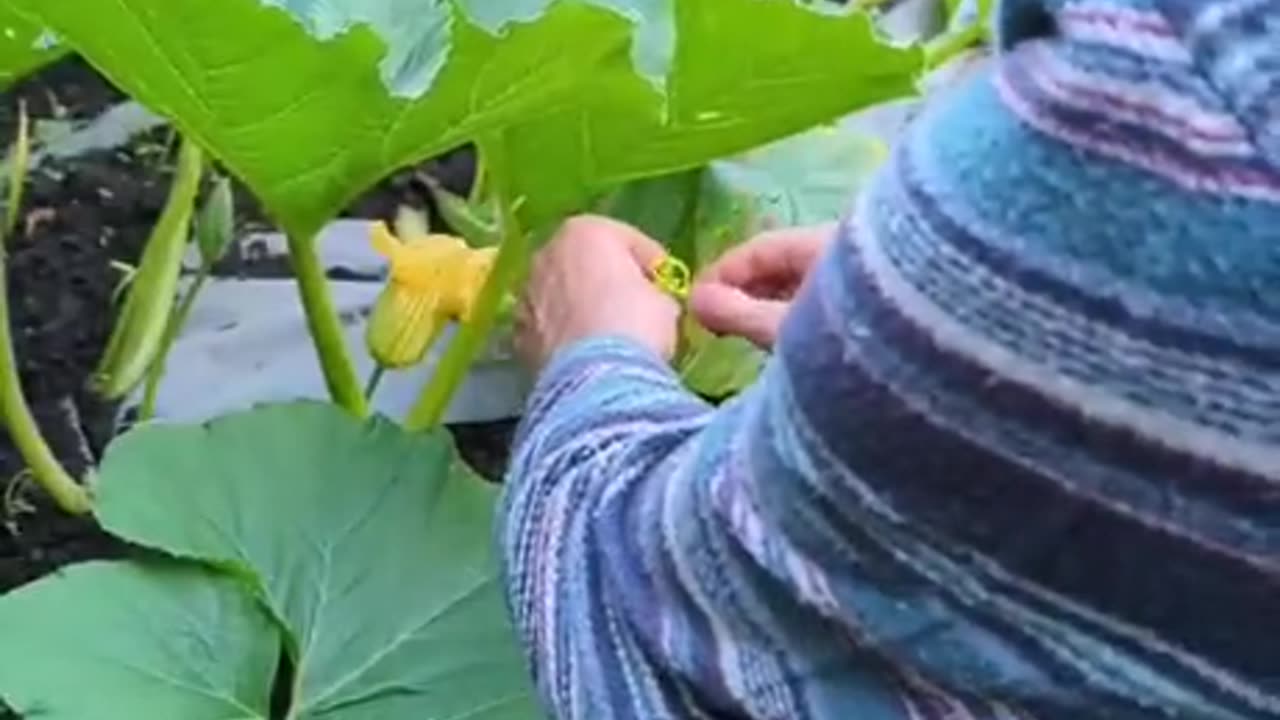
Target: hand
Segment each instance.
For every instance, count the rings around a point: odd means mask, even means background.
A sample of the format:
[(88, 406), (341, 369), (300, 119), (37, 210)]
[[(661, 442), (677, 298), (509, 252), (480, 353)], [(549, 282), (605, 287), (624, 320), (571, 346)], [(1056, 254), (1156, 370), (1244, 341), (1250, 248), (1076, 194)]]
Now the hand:
[(729, 251), (703, 272), (694, 285), (690, 299), (690, 308), (697, 320), (712, 333), (745, 338), (763, 349), (770, 349), (774, 343), (783, 319), (808, 272), (828, 245), (835, 232), (835, 224), (783, 230), (764, 233)]
[(584, 216), (569, 220), (535, 258), (529, 280), (516, 313), (516, 348), (534, 370), (542, 368), (559, 349), (585, 338), (608, 335), (630, 338), (669, 360), (676, 346), (679, 305), (651, 282), (649, 268), (666, 254), (661, 245), (631, 226), (600, 217)]

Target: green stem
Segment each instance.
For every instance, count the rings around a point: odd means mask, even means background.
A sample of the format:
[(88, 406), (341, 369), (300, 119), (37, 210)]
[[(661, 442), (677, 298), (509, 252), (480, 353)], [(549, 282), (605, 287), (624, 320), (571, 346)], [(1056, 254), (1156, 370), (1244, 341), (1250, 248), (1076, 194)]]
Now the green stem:
[(502, 240), (492, 269), (474, 305), (470, 320), (460, 325), (419, 399), (405, 420), (404, 427), (411, 432), (434, 428), (440, 424), (454, 395), (483, 348), (495, 324), (509, 289), (515, 285), (524, 271), (528, 258), (527, 235), (521, 230), (515, 211), (515, 200), (511, 197), (504, 137), (495, 134), (480, 143), (481, 157), (486, 167), (488, 184), (495, 194), (500, 212), (499, 230)]
[(986, 33), (986, 26), (983, 22), (979, 21), (958, 30), (938, 36), (927, 44), (925, 50), (925, 71), (932, 71), (940, 67), (969, 48), (982, 42)]
[(468, 197), (469, 203), (478, 204), (482, 202), (485, 194), (488, 177), (487, 169), (478, 148), (477, 151), (477, 160), (473, 182)]
[(385, 368), (380, 365), (376, 365), (367, 380), (364, 391), (365, 398), (372, 404), (372, 400), (381, 381), (385, 374)]
[(64, 511), (78, 515), (89, 513), (91, 506), (88, 491), (68, 474), (45, 441), (31, 413), (22, 389), (11, 337), (7, 281), (7, 263), (0, 259), (0, 413), (12, 441), (34, 477)]
[(67, 473), (43, 437), (23, 393), (12, 338), (7, 281), (7, 255), (4, 244), (16, 229), (25, 184), (30, 147), (29, 122), (24, 103), (20, 104), (18, 133), (8, 177), (9, 184), (8, 205), (4, 225), (0, 227), (0, 417), (13, 443), (33, 476), (63, 510), (77, 516), (91, 511), (91, 502), (88, 490)]
[(188, 138), (183, 138), (178, 164), (165, 206), (148, 240), (131, 286), (92, 381), (95, 388), (102, 396), (111, 399), (121, 398), (143, 383), (161, 345), (175, 305), (182, 262), (190, 237), (190, 221), (204, 165), (201, 148)]
[(24, 193), (26, 176), (31, 150), (29, 119), (26, 110), (25, 100), (19, 99), (19, 118), (18, 137), (10, 154), (9, 184), (4, 224), (0, 231), (0, 238), (6, 239), (12, 236), (16, 230), (21, 211), (21, 205)]
[(195, 300), (209, 278), (211, 266), (206, 263), (202, 263), (191, 285), (172, 315), (161, 345), (148, 373), (143, 400), (138, 415), (139, 421), (147, 421), (154, 417), (159, 385), (164, 375), (168, 354), (186, 322), (194, 305)]
[(165, 141), (157, 158), (153, 170), (157, 170), (163, 167), (172, 153), (173, 147), (178, 137), (178, 132), (175, 126), (169, 124), (165, 137)]
[(343, 328), (330, 294), (325, 273), (317, 255), (314, 240), (289, 233), (288, 240), (291, 261), (296, 278), (310, 333), (316, 348), (330, 396), (336, 403), (355, 416), (364, 417), (369, 411), (343, 336)]

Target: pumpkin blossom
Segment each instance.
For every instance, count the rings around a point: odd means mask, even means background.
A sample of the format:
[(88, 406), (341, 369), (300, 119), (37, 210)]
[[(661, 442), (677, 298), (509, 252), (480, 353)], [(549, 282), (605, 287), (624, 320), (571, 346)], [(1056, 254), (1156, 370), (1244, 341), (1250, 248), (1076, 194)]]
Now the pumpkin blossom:
[(381, 221), (371, 226), (371, 245), (390, 263), (387, 282), (373, 309), (367, 326), (366, 343), (371, 354), (381, 367), (404, 368), (418, 363), (448, 322), (468, 320), (496, 257), (496, 248), (472, 249), (461, 239), (451, 235), (416, 232), (399, 238)]

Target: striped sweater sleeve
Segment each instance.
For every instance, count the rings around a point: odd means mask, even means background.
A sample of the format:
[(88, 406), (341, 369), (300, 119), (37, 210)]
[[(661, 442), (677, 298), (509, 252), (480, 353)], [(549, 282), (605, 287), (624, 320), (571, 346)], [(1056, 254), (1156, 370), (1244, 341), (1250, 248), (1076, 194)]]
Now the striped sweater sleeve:
[(1280, 0), (1009, 0), (1000, 8), (1000, 60), (924, 114), (853, 210), (795, 302), (760, 382), (725, 406), (713, 409), (687, 393), (660, 359), (623, 340), (598, 337), (562, 351), (541, 378), (519, 435), (499, 528), (511, 607), (546, 707), (560, 720), (727, 718), (786, 720), (1280, 718), (1280, 206)]

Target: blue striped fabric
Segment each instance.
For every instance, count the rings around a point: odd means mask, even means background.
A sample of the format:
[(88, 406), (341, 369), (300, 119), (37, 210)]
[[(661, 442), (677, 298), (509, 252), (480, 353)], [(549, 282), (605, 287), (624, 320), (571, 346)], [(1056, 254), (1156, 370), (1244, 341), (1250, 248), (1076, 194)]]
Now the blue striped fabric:
[(742, 718), (781, 720), (1280, 718), (1280, 0), (1009, 0), (999, 9), (1000, 56), (992, 68), (924, 114), (848, 218), (797, 300), (763, 378), (744, 395), (715, 410), (687, 393), (662, 361), (620, 338), (596, 338), (565, 349), (543, 374), (523, 424), (504, 502), (501, 536), (512, 609), (547, 709), (563, 720)]

